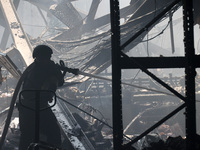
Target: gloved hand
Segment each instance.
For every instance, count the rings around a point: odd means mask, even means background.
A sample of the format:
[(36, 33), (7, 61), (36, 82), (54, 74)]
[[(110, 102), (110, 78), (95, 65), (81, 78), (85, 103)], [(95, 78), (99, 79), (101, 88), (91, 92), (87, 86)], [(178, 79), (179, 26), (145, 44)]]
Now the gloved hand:
[(79, 69), (75, 69), (77, 68), (73, 69), (69, 68), (71, 71), (71, 73), (75, 74), (73, 75), (78, 75), (79, 73)]
[(70, 68), (66, 67), (63, 60), (60, 60), (60, 69), (64, 71), (64, 75), (66, 72), (74, 73), (72, 74), (77, 75), (79, 74), (79, 69), (75, 68), (73, 69), (74, 68)]

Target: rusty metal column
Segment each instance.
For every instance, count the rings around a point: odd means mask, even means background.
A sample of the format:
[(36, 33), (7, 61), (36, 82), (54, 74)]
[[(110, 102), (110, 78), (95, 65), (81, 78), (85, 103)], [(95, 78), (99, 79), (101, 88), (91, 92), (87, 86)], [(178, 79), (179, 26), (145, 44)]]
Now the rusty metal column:
[(113, 129), (113, 136), (114, 150), (120, 150), (122, 149), (123, 137), (123, 133), (122, 114), (122, 109), (121, 90), (121, 64), (120, 45), (120, 24), (119, 19), (120, 21), (119, 8), (119, 1), (117, 0), (110, 0), (110, 4), (111, 24), (111, 34), (112, 54), (112, 103)]
[(194, 58), (195, 54), (194, 45), (193, 16), (193, 1), (191, 0), (183, 0), (183, 16), (184, 36), (185, 53), (186, 61), (186, 65), (185, 72), (186, 76), (185, 77), (186, 97), (187, 101), (186, 102), (186, 150), (191, 150), (189, 149), (195, 150), (196, 129), (196, 110), (195, 91), (195, 76), (196, 74), (195, 69)]

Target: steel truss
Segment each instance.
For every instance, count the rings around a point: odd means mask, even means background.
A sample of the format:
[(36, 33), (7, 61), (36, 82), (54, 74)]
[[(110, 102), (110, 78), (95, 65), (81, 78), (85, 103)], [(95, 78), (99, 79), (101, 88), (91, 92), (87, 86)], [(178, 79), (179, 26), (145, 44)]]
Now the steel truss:
[[(193, 27), (193, 1), (182, 0), (183, 9), (184, 38), (185, 52), (185, 57), (179, 58), (172, 57), (162, 58), (163, 57), (155, 58), (131, 58), (122, 52), (123, 49), (150, 27), (167, 12), (175, 5), (181, 1), (181, 0), (177, 0), (165, 9), (154, 19), (142, 29), (138, 32), (126, 42), (120, 46), (120, 41), (119, 12), (119, 0), (110, 0), (111, 20), (112, 42), (112, 80), (113, 100), (113, 135), (114, 149), (117, 150), (126, 149), (126, 150), (130, 148), (132, 144), (133, 144), (159, 126), (174, 115), (184, 108), (186, 108), (186, 150), (195, 149), (196, 127), (196, 122), (195, 89), (195, 69), (200, 65), (199, 59), (196, 58), (199, 56), (195, 56), (194, 50)], [(123, 126), (122, 109), (121, 86), (121, 69), (128, 69), (126, 68), (140, 69), (179, 98), (185, 102), (180, 106), (158, 122), (144, 132), (133, 140), (126, 144), (123, 144)], [(185, 73), (186, 97), (180, 94), (157, 77), (146, 69), (151, 68), (158, 68), (185, 68)], [(169, 62), (173, 59), (173, 63), (164, 63), (165, 62)], [(158, 62), (164, 62), (159, 64), (161, 65), (156, 64), (155, 61)], [(144, 63), (147, 61), (149, 63)], [(178, 63), (181, 61), (182, 63)]]

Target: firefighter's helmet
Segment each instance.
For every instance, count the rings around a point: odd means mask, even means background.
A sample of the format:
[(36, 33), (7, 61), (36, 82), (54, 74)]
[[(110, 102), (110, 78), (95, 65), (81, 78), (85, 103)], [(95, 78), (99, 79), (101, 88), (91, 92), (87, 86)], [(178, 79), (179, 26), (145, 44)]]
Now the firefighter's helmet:
[(51, 48), (49, 46), (45, 45), (39, 45), (35, 47), (33, 51), (32, 57), (35, 58), (50, 58), (51, 56), (52, 53), (53, 55), (53, 52)]

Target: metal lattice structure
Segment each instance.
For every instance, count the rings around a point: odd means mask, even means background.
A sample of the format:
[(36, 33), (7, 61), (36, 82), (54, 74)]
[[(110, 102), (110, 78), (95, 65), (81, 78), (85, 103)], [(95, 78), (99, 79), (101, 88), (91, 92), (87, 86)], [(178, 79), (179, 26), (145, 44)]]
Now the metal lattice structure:
[[(112, 81), (112, 104), (113, 114), (112, 118), (113, 128), (113, 141), (114, 149), (124, 149), (132, 147), (136, 142), (186, 107), (186, 128), (187, 148), (194, 146), (196, 130), (195, 109), (195, 69), (199, 67), (199, 55), (195, 55), (193, 36), (193, 12), (195, 24), (199, 23), (198, 22), (199, 11), (196, 7), (192, 13), (193, 3), (198, 4), (197, 0), (189, 2), (185, 0), (162, 0), (158, 1), (144, 0), (131, 0), (124, 7), (120, 7), (121, 1), (117, 0), (110, 0), (110, 12), (106, 13), (102, 12), (103, 15), (96, 15), (102, 10), (99, 10), (103, 1), (97, 0), (93, 0), (85, 2), (89, 9), (82, 9), (83, 3), (70, 0), (13, 0), (0, 0), (0, 8), (2, 13), (0, 15), (0, 25), (3, 30), (0, 46), (1, 52), (0, 61), (0, 65), (5, 67), (15, 78), (19, 79), (25, 68), (33, 61), (32, 56), (32, 49), (39, 44), (47, 44), (54, 50), (54, 60), (58, 62), (61, 58), (69, 67), (78, 68), (86, 74), (76, 76), (69, 74), (65, 79), (65, 87), (79, 83), (83, 83), (87, 81), (91, 78), (105, 79), (104, 77), (99, 77), (98, 74), (102, 73), (112, 65), (112, 79), (106, 79), (108, 81)], [(150, 77), (182, 101), (181, 105), (167, 115), (162, 119), (135, 138), (131, 139), (124, 135), (123, 118), (123, 111), (122, 107), (123, 103), (122, 90), (122, 71), (127, 69), (140, 69)], [(185, 55), (176, 57), (150, 57), (158, 54), (156, 50), (151, 53), (147, 52), (148, 57), (144, 57), (144, 54), (141, 49), (136, 47), (142, 43), (147, 42), (147, 49), (150, 39), (148, 39), (149, 31), (162, 21), (169, 17), (169, 21), (164, 29), (157, 35), (152, 37), (152, 40), (163, 33), (166, 28), (170, 25), (171, 35), (171, 43), (174, 45), (172, 18), (173, 14), (183, 6), (183, 18)], [(71, 142), (74, 148), (89, 149), (94, 149), (94, 145), (91, 144), (83, 131), (81, 138), (68, 134), (77, 123), (67, 106), (63, 103), (59, 102), (54, 111), (55, 114), (59, 114), (58, 120), (66, 138)], [(185, 68), (185, 81), (186, 96), (184, 96), (170, 86), (158, 77), (148, 70), (157, 68), (165, 69), (170, 68)], [(32, 11), (29, 15), (34, 16), (33, 22), (43, 22), (44, 28), (35, 37), (33, 32), (26, 25), (26, 19), (22, 18), (27, 14), (23, 12), (24, 6), (29, 6)], [(128, 55), (130, 51), (134, 51), (134, 57)], [(11, 42), (9, 40), (9, 35), (13, 36)], [(163, 48), (163, 54), (169, 54)], [(125, 142), (125, 138), (129, 138), (129, 142)], [(175, 52), (173, 45), (171, 53)], [(130, 84), (131, 86), (138, 87)], [(68, 128), (64, 127), (72, 126)]]

